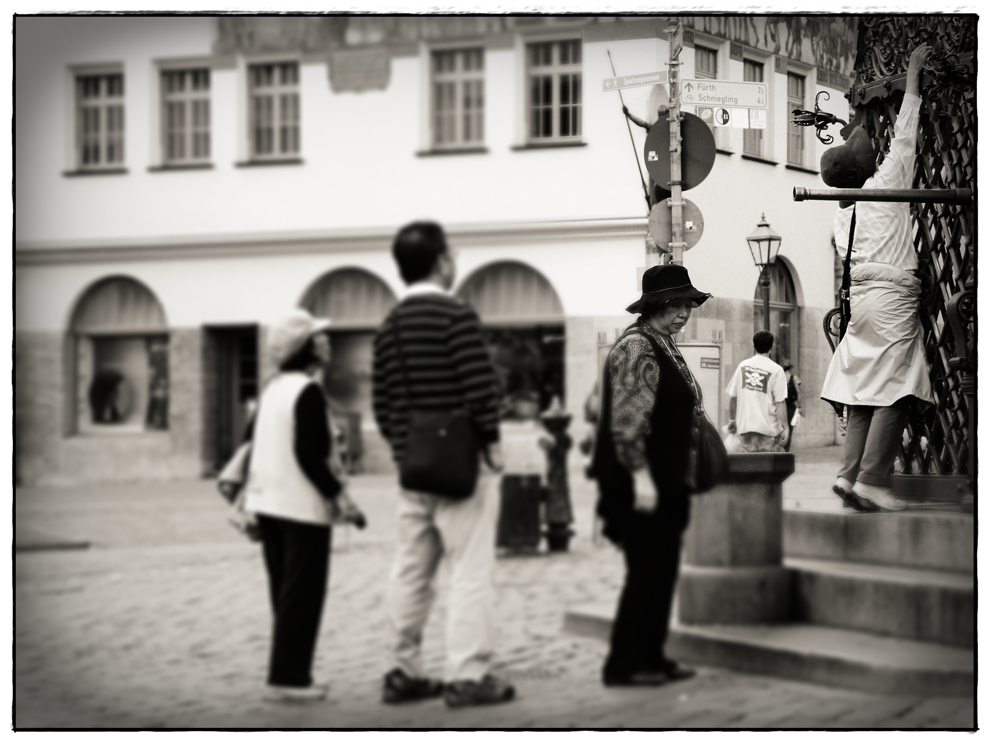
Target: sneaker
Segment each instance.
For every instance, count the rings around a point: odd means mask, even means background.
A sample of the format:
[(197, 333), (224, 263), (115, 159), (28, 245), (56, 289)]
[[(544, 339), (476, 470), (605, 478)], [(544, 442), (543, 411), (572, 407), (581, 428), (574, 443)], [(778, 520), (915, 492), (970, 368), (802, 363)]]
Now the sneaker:
[(853, 492), (859, 501), (861, 505), (872, 506), (871, 510), (898, 511), (906, 509), (908, 504), (894, 497), (891, 489), (858, 482), (853, 487)]
[(843, 502), (844, 507), (849, 507), (861, 512), (869, 510), (876, 510), (863, 506), (853, 491), (853, 485), (845, 478), (839, 477), (831, 489)]
[(442, 695), (444, 688), (443, 682), (427, 678), (416, 678), (408, 676), (403, 670), (396, 668), (385, 675), (383, 685), (383, 702), (389, 704), (396, 704), (435, 698)]
[(448, 708), (454, 708), (477, 705), (499, 704), (511, 701), (515, 696), (515, 691), (512, 685), (491, 675), (486, 675), (479, 681), (457, 681), (445, 685), (444, 698)]
[(288, 703), (305, 703), (325, 700), (328, 692), (328, 686), (324, 684), (316, 684), (306, 687), (294, 687), (269, 684), (264, 697), (265, 701)]

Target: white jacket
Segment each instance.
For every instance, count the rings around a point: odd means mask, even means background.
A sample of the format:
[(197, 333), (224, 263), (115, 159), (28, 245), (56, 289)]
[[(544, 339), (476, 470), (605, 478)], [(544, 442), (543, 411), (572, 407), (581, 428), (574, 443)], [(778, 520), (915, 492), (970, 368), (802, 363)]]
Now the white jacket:
[(260, 399), (258, 414), (254, 427), (245, 506), (247, 511), (300, 522), (324, 525), (329, 524), (325, 500), (298, 465), (294, 448), (295, 424), (295, 405), (300, 394), (314, 380), (303, 372), (288, 372), (280, 374), (267, 384)]

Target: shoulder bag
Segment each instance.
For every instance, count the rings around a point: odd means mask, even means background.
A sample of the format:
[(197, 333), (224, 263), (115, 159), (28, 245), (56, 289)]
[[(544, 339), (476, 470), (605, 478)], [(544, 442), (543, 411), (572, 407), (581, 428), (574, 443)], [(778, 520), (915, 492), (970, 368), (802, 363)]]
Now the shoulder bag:
[(455, 499), (465, 499), (474, 493), (478, 479), (480, 450), (472, 421), (466, 409), (442, 410), (415, 409), (409, 384), (405, 358), (402, 350), (399, 318), (396, 312), (395, 325), (397, 348), (406, 395), (409, 402), (409, 417), (405, 449), (400, 465), (400, 483), (404, 489)]

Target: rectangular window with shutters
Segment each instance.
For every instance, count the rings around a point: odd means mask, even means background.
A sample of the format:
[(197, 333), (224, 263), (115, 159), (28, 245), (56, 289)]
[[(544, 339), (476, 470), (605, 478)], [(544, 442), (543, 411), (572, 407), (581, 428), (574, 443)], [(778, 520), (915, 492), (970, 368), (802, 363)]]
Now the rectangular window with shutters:
[(432, 55), (432, 145), (438, 149), (451, 149), (482, 146), (484, 139), (484, 54), (482, 49), (434, 51)]
[[(743, 153), (760, 157), (764, 157), (763, 134), (763, 130), (749, 128), (744, 130), (743, 139)], [(744, 81), (749, 82), (764, 82), (764, 67), (763, 63), (746, 59), (743, 61), (744, 77)]]
[(527, 139), (531, 142), (562, 141), (580, 141), (582, 129), (582, 43), (579, 39), (526, 44), (527, 66)]
[[(791, 113), (794, 109), (806, 109), (805, 100), (805, 76), (788, 71), (787, 77), (788, 95), (787, 118), (790, 119)], [(805, 127), (788, 125), (787, 152), (787, 163), (804, 166), (805, 153), (804, 140)]]
[(169, 70), (161, 72), (162, 108), (162, 161), (167, 164), (189, 164), (210, 162), (210, 71), (206, 69), (188, 70)]
[(94, 75), (77, 75), (76, 83), (77, 119), (76, 123), (77, 167), (81, 170), (93, 171), (122, 168), (124, 160), (124, 78), (122, 73)]
[(294, 62), (255, 64), (249, 66), (250, 146), (252, 159), (257, 160), (294, 158), (298, 156), (300, 147), (298, 64)]

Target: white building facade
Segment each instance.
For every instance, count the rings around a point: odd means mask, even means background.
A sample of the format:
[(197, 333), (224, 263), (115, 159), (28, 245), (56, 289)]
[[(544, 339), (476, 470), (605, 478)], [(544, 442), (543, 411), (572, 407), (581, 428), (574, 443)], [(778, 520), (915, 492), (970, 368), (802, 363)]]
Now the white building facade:
[[(531, 419), (561, 394), (578, 437), (588, 428), (582, 408), (598, 377), (599, 353), (632, 318), (623, 309), (638, 296), (638, 276), (647, 263), (647, 209), (639, 174), (645, 131), (633, 126), (631, 141), (617, 92), (601, 90), (607, 77), (668, 69), (667, 17), (472, 18), (20, 17), (16, 19), (16, 248), (16, 475), (26, 483), (193, 477), (211, 473), (228, 453), (271, 366), (264, 353), (265, 328), (291, 307), (302, 305), (334, 321), (334, 359), (324, 381), (338, 411), (360, 415), (366, 471), (391, 466), (370, 416), (370, 345), (375, 327), (403, 290), (389, 250), (398, 226), (428, 218), (442, 223), (457, 254), (458, 293), (478, 307), (503, 379), (506, 423)], [(855, 18), (686, 17), (680, 76), (767, 82), (770, 96), (766, 130), (716, 129), (717, 159), (705, 182), (685, 194), (704, 214), (704, 236), (683, 258), (696, 287), (715, 295), (692, 318), (683, 341), (720, 341), (723, 379), (752, 351), (753, 328), (762, 323), (757, 272), (745, 242), (763, 214), (783, 240), (772, 295), (771, 327), (802, 380), (805, 418), (795, 435), (794, 449), (835, 442), (834, 413), (817, 398), (830, 353), (820, 327), (835, 292), (830, 202), (792, 202), (793, 187), (821, 188), (816, 166), (823, 150), (812, 129), (789, 126), (791, 108), (813, 109), (817, 92), (830, 94), (823, 107), (844, 118), (856, 43)], [(644, 119), (666, 95), (665, 86), (629, 88), (622, 94), (631, 111)], [(729, 402), (723, 396), (705, 405), (724, 422)]]

